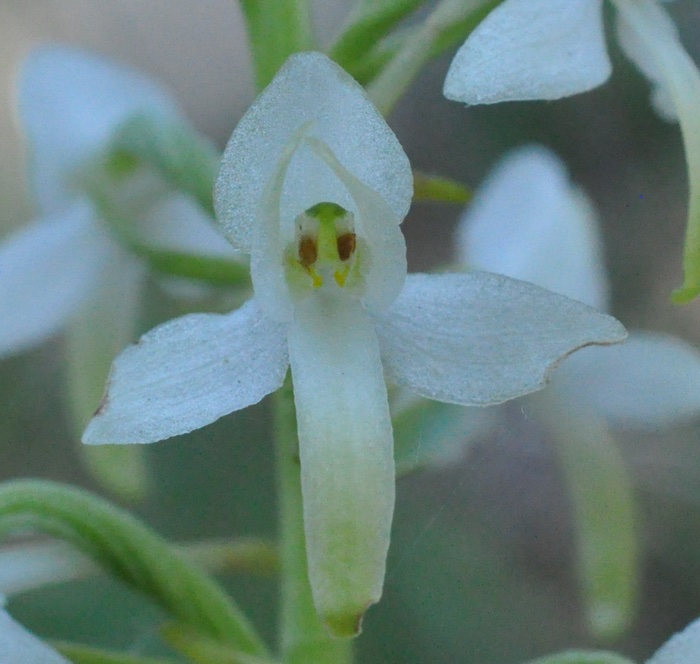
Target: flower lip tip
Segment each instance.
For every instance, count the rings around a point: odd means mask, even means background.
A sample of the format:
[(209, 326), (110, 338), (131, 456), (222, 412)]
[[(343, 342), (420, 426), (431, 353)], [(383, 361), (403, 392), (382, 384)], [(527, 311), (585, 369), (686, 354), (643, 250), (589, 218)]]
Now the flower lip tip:
[(332, 635), (337, 638), (353, 638), (359, 635), (362, 631), (362, 624), (366, 610), (375, 602), (369, 602), (364, 609), (359, 612), (353, 612), (331, 613), (323, 615), (322, 618), (325, 626)]

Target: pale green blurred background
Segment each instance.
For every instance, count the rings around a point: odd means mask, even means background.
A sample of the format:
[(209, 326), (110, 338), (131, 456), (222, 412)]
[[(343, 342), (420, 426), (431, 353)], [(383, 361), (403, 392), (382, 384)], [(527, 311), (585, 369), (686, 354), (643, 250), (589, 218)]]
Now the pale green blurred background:
[[(640, 500), (644, 555), (643, 608), (628, 637), (604, 645), (587, 636), (572, 570), (572, 534), (567, 501), (554, 458), (540, 430), (515, 407), (496, 435), (471, 449), (461, 464), (401, 480), (384, 601), (369, 612), (358, 648), (360, 663), (460, 662), (478, 664), (512, 664), (565, 647), (615, 647), (641, 659), (700, 612), (700, 424), (644, 435), (620, 435)], [(647, 103), (647, 85), (611, 44), (615, 72), (609, 84), (591, 93), (555, 103), (513, 104), (467, 109), (443, 99), (440, 92), (449, 57), (430, 65), (390, 120), (415, 166), (477, 185), (505, 149), (536, 140), (555, 149), (599, 208), (613, 285), (614, 311), (627, 325), (671, 332), (700, 344), (700, 303), (681, 308), (668, 304), (669, 291), (680, 283), (680, 262), (687, 193), (679, 129), (656, 118)], [(253, 96), (245, 33), (235, 0), (5, 0), (0, 7), (0, 137), (0, 228), (4, 233), (32, 218), (24, 173), (24, 155), (14, 113), (13, 75), (21, 58), (36, 41), (65, 41), (95, 49), (160, 77), (176, 94), (194, 123), (222, 146)], [(235, 534), (273, 535), (275, 504), (266, 403), (187, 436), (150, 447), (148, 455), (158, 482), (152, 497), (134, 510), (168, 537), (182, 539)], [(79, 466), (64, 410), (60, 338), (0, 365), (0, 453), (2, 477), (39, 476), (96, 487)], [(40, 633), (153, 653), (158, 614), (144, 602), (110, 582), (100, 580), (38, 592), (12, 602), (14, 614)], [(450, 259), (451, 231), (460, 211), (446, 206), (417, 205), (405, 223), (411, 269), (425, 271)], [(236, 579), (229, 584), (267, 634), (273, 634), (275, 587), (271, 580)], [(691, 55), (700, 62), (700, 8), (696, 0), (679, 0), (670, 7)], [(330, 39), (350, 4), (349, 0), (324, 1), (317, 17), (324, 38)], [(143, 329), (180, 308), (154, 287)]]

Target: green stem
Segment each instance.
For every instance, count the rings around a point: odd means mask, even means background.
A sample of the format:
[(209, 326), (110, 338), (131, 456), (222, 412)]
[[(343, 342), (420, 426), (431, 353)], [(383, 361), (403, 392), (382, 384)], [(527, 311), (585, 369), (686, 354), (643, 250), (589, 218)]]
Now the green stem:
[(230, 644), (243, 652), (263, 656), (267, 654), (266, 647), (244, 614), (210, 577), (198, 567), (189, 562), (153, 531), (128, 513), (85, 491), (56, 483), (37, 480), (18, 480), (4, 483), (0, 488), (0, 536), (31, 530), (37, 530), (70, 543), (82, 553), (90, 557), (102, 568), (148, 596), (177, 620), (216, 640)]
[(349, 70), (353, 63), (361, 59), (375, 45), (388, 34), (401, 21), (423, 4), (425, 0), (365, 0), (357, 4), (346, 26), (329, 50), (329, 56), (344, 68)]
[(233, 259), (205, 256), (149, 246), (139, 237), (131, 219), (123, 212), (110, 183), (96, 168), (90, 179), (86, 179), (84, 184), (91, 199), (97, 208), (101, 217), (107, 224), (119, 242), (135, 254), (146, 260), (152, 269), (163, 274), (201, 280), (214, 285), (247, 287), (251, 284), (248, 265)]
[(127, 169), (138, 163), (145, 164), (152, 168), (177, 190), (188, 193), (213, 220), (215, 216), (213, 204), (213, 186), (220, 166), (220, 155), (214, 145), (187, 125), (164, 121), (159, 117), (142, 114), (137, 114), (121, 125), (109, 148), (110, 163), (117, 168), (126, 163)]
[(281, 600), (280, 635), (282, 658), (286, 664), (352, 664), (352, 648), (350, 639), (334, 639), (322, 624), (316, 613), (308, 577), (304, 529), (296, 418), (291, 382), (288, 378), (283, 388), (274, 395), (274, 422), (277, 453), (280, 538), (279, 548), (281, 560)]
[[(385, 117), (390, 113), (396, 103), (409, 87), (426, 62), (433, 57), (438, 47), (446, 36), (451, 36), (456, 28), (460, 29), (465, 22), (470, 23), (469, 19), (474, 15), (480, 15), (488, 0), (442, 0), (412, 36), (410, 40), (404, 42), (392, 59), (375, 79), (370, 84), (367, 89), (369, 96)], [(489, 8), (494, 2), (488, 2)]]
[(316, 47), (310, 12), (307, 0), (241, 0), (240, 3), (246, 20), (254, 65), (256, 86), (259, 91), (266, 87), (288, 57), (298, 51), (312, 50)]
[(449, 203), (463, 205), (471, 201), (473, 197), (473, 192), (463, 184), (449, 178), (428, 174), (414, 170), (413, 173), (414, 187), (413, 202), (432, 202)]

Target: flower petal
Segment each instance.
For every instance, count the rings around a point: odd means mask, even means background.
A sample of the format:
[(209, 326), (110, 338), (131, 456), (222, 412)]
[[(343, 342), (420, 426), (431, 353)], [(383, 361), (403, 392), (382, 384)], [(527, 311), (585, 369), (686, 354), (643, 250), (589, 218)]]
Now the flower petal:
[(586, 349), (565, 361), (555, 375), (555, 381), (566, 381), (567, 388), (580, 399), (592, 405), (600, 414), (613, 420), (620, 426), (650, 428), (671, 425), (700, 415), (700, 353), (692, 346), (677, 338), (659, 333), (635, 331), (631, 333), (626, 343), (613, 348), (597, 349)]
[(392, 307), (378, 318), (378, 332), (385, 369), (390, 379), (426, 397), (466, 405), (488, 405), (502, 402), (541, 388), (546, 384), (549, 373), (564, 356), (585, 345), (615, 343), (625, 338), (626, 332), (619, 322), (582, 304), (527, 283), (488, 273), (409, 275), (404, 290)]
[(444, 93), (447, 98), (469, 104), (495, 103), (505, 101), (546, 99), (552, 100), (586, 91), (604, 83), (612, 71), (606, 50), (601, 0), (506, 0), (490, 13), (472, 33), (453, 59), (444, 84)]
[(32, 181), (41, 209), (46, 212), (59, 209), (71, 199), (70, 179), (82, 163), (102, 148), (118, 125), (130, 116), (140, 112), (154, 113), (172, 118), (179, 118), (179, 112), (173, 100), (150, 79), (128, 68), (113, 63), (102, 57), (79, 49), (62, 46), (46, 46), (31, 53), (24, 65), (19, 83), (19, 110), (30, 143)]
[(288, 366), (284, 327), (269, 320), (262, 314), (255, 300), (251, 300), (238, 310), (228, 315), (204, 314), (188, 315), (161, 325), (142, 337), (138, 343), (128, 348), (115, 360), (102, 404), (83, 435), (83, 443), (144, 443), (153, 442), (200, 428), (227, 414), (258, 402), (265, 396), (281, 386)]
[[(241, 251), (249, 252), (263, 194), (277, 167), (281, 155), (300, 128), (310, 123), (308, 133), (326, 143), (343, 166), (369, 188), (377, 192), (387, 201), (397, 220), (403, 220), (411, 203), (412, 175), (408, 159), (393, 133), (360, 86), (336, 64), (320, 53), (301, 53), (290, 57), (272, 82), (256, 100), (236, 128), (225, 151), (215, 193), (217, 215), (234, 246)], [(354, 209), (351, 196), (324, 162), (307, 149), (297, 151), (286, 181), (281, 207), (290, 232), (296, 215), (323, 201), (335, 202), (350, 210)]]
[(661, 647), (647, 662), (647, 664), (696, 664), (700, 650), (700, 619), (691, 623), (681, 631), (677, 633), (664, 643)]
[(363, 613), (381, 597), (393, 511), (395, 486), (392, 431), (387, 395), (374, 325), (358, 301), (318, 293), (299, 304), (289, 335), (289, 352), (297, 413), (305, 529), (310, 580), (317, 612), (332, 631), (342, 637), (358, 633)]
[(111, 255), (112, 243), (107, 234), (95, 223), (91, 206), (81, 201), (60, 213), (34, 223), (10, 236), (0, 247), (0, 356), (19, 352), (42, 342), (60, 329), (92, 293), (101, 269)]
[(529, 146), (513, 152), (499, 164), (479, 190), (473, 204), (469, 206), (460, 224), (458, 235), (459, 260), (466, 266), (497, 273), (530, 282), (602, 310), (606, 309), (608, 289), (596, 216), (588, 198), (570, 184), (564, 165), (551, 151), (539, 146)]
[(0, 649), (3, 664), (69, 664), (69, 662), (11, 618), (7, 612), (0, 608)]

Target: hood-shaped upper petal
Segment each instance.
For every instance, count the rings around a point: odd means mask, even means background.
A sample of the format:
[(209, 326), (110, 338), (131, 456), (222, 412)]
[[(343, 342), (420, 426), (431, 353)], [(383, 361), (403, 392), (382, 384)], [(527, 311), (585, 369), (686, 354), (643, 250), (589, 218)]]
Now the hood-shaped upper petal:
[(69, 664), (69, 662), (11, 618), (5, 610), (0, 609), (0, 654), (3, 664)]
[[(390, 206), (397, 220), (402, 220), (408, 211), (412, 195), (412, 174), (408, 159), (395, 136), (362, 88), (344, 70), (320, 53), (301, 53), (290, 57), (271, 83), (256, 100), (237, 126), (225, 150), (215, 193), (217, 216), (234, 246), (241, 251), (250, 252), (254, 228), (258, 221), (264, 192), (275, 173), (281, 156), (300, 129), (307, 127), (306, 133), (323, 141), (346, 169), (365, 185), (378, 193)], [(323, 160), (318, 158), (308, 147), (296, 152), (289, 167), (281, 197), (282, 222), (290, 234), (295, 216), (319, 202), (331, 201), (351, 210), (355, 207), (350, 194)]]
[(620, 342), (627, 334), (619, 322), (582, 304), (528, 283), (489, 273), (478, 272), (468, 274), (408, 275), (403, 292), (387, 312), (378, 317), (377, 328), (385, 370), (393, 381), (424, 396), (442, 401), (467, 405), (492, 405), (543, 388), (549, 373), (564, 356), (585, 345)]
[(90, 296), (98, 286), (102, 266), (113, 257), (114, 244), (107, 233), (94, 222), (94, 213), (91, 205), (85, 201), (79, 201), (61, 212), (40, 220), (12, 234), (0, 247), (0, 357), (21, 351), (43, 341), (58, 331)]
[(490, 13), (472, 33), (453, 59), (445, 81), (444, 93), (447, 98), (471, 104), (495, 103), (505, 101), (546, 99), (551, 100), (586, 91), (602, 84), (611, 74), (611, 66), (606, 50), (602, 11), (602, 0), (506, 0)]
[(19, 80), (19, 112), (29, 142), (32, 185), (41, 209), (46, 212), (59, 208), (71, 198), (71, 178), (84, 160), (101, 149), (119, 124), (136, 113), (154, 113), (177, 119), (180, 115), (175, 103), (168, 94), (142, 74), (80, 49), (62, 46), (46, 46), (33, 51), (24, 63)]
[(374, 311), (384, 310), (396, 299), (401, 291), (407, 271), (406, 247), (404, 237), (399, 225), (400, 219), (395, 218), (387, 202), (375, 191), (363, 183), (342, 165), (326, 144), (310, 137), (309, 142), (312, 148), (328, 165), (351, 195), (356, 207), (355, 230), (359, 238), (365, 241), (369, 254), (364, 275), (366, 286), (362, 299), (364, 304)]
[(256, 403), (282, 385), (288, 366), (285, 329), (262, 314), (256, 302), (252, 300), (230, 315), (192, 314), (165, 323), (143, 336), (138, 343), (127, 348), (114, 362), (103, 402), (83, 435), (83, 443), (150, 443), (200, 428), (229, 413)]
[(511, 153), (498, 165), (479, 190), (473, 204), (467, 208), (458, 231), (458, 260), (465, 266), (502, 274), (513, 278), (531, 282), (603, 310), (607, 307), (608, 288), (595, 212), (585, 195), (570, 184), (564, 164), (550, 151), (541, 146), (528, 146)]

